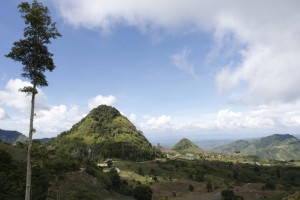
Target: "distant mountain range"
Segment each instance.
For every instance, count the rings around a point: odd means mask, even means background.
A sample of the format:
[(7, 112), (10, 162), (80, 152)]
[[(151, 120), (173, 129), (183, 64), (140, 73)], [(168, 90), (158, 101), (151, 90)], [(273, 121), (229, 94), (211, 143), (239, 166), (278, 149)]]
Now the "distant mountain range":
[(0, 140), (4, 142), (9, 144), (14, 145), (18, 142), (23, 143), (24, 143), (29, 139), (26, 136), (21, 133), (17, 131), (13, 131), (5, 130), (0, 129)]
[(282, 160), (300, 160), (300, 140), (294, 136), (289, 134), (277, 134), (269, 136), (258, 139), (246, 140), (240, 140), (218, 147), (214, 149), (215, 152), (231, 154), (236, 153), (240, 153), (252, 155), (255, 155), (259, 157), (267, 159)]
[[(75, 124), (71, 130), (61, 134), (56, 138), (50, 138), (36, 139), (44, 143), (50, 143), (62, 151), (78, 154), (95, 156), (100, 155), (107, 157), (113, 156), (125, 159), (138, 160), (150, 159), (154, 156), (155, 152), (146, 138), (135, 127), (128, 119), (120, 114), (115, 108), (107, 106), (99, 106), (83, 119), (79, 123)], [(283, 160), (287, 161), (292, 160), (300, 160), (300, 142), (299, 135), (295, 136), (288, 134), (277, 134), (269, 136), (255, 139), (248, 139), (238, 140), (234, 142), (230, 142), (230, 140), (222, 140), (196, 141), (195, 144), (184, 137), (170, 149), (182, 153), (201, 153), (206, 152), (200, 147), (206, 147), (205, 149), (213, 151), (218, 153), (233, 154), (239, 153), (253, 155), (266, 159)], [(15, 145), (19, 142), (24, 143), (29, 139), (20, 132), (0, 129), (0, 140), (11, 145)], [(217, 145), (222, 145), (217, 147)]]
[[(28, 137), (17, 131), (5, 130), (0, 129), (0, 139), (1, 141), (9, 144), (15, 146), (18, 142), (23, 143), (27, 142), (28, 141)], [(53, 140), (55, 138), (43, 138), (39, 139), (35, 139), (33, 140), (37, 140), (43, 143), (47, 143)]]
[(214, 149), (220, 146), (231, 143), (237, 140), (231, 139), (211, 139), (209, 140), (200, 140), (194, 141), (193, 139), (193, 143), (198, 146), (198, 147), (209, 151)]

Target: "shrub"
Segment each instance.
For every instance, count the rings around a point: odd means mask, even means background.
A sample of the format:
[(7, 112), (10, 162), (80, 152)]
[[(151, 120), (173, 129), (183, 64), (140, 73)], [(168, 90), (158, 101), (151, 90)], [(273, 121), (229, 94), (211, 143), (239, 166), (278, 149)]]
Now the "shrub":
[(269, 190), (275, 190), (276, 188), (275, 184), (271, 182), (267, 182), (262, 188), (264, 191), (264, 189)]
[(211, 182), (208, 182), (206, 185), (207, 192), (212, 192), (213, 190), (213, 186)]
[(225, 189), (227, 190), (223, 190), (221, 194), (221, 196), (222, 196), (224, 200), (234, 200), (234, 191), (233, 190)]
[(193, 185), (189, 185), (188, 191), (189, 190), (191, 192), (195, 191), (194, 190), (194, 186)]
[(133, 190), (133, 197), (138, 200), (151, 200), (152, 198), (152, 190), (149, 186), (143, 185), (140, 185), (136, 186)]

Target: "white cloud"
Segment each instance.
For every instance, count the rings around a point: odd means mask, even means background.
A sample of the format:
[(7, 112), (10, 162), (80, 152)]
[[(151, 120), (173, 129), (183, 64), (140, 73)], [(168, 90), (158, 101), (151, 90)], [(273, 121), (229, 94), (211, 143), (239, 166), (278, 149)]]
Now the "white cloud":
[(144, 116), (145, 122), (140, 123), (139, 127), (144, 131), (164, 131), (172, 128), (171, 119), (171, 117), (170, 116), (162, 115), (158, 117), (153, 117), (146, 115), (148, 116)]
[[(74, 26), (92, 29), (99, 29), (105, 32), (110, 32), (119, 24), (136, 27), (143, 33), (151, 33), (153, 29), (167, 33), (195, 31), (204, 31), (212, 33), (215, 39), (213, 50), (207, 54), (208, 63), (219, 55), (231, 54), (227, 51), (233, 51), (241, 57), (241, 61), (230, 67), (220, 69), (216, 76), (216, 84), (219, 91), (228, 94), (235, 88), (239, 90), (241, 101), (256, 105), (274, 102), (292, 102), (300, 99), (299, 77), (300, 73), (300, 38), (299, 34), (300, 26), (300, 15), (299, 11), (300, 1), (294, 0), (268, 0), (262, 1), (258, 0), (246, 1), (231, 0), (227, 1), (212, 0), (208, 1), (186, 0), (180, 0), (175, 3), (171, 0), (156, 1), (148, 0), (129, 0), (122, 2), (115, 0), (52, 0), (66, 22)], [(185, 71), (193, 72), (193, 68), (185, 59), (189, 52), (185, 49), (177, 59), (176, 66)], [(231, 63), (223, 64), (227, 66)]]
[(115, 104), (117, 102), (117, 98), (111, 95), (107, 96), (97, 95), (99, 96), (94, 97), (93, 99), (89, 100), (88, 105), (89, 109), (92, 109), (100, 105), (110, 105), (110, 106)]
[(186, 47), (182, 49), (181, 52), (175, 54), (171, 56), (171, 60), (174, 65), (179, 69), (183, 71), (192, 75), (195, 75), (194, 68), (194, 66), (190, 63), (189, 63), (187, 59), (190, 53), (191, 53), (191, 49), (190, 49)]
[[(0, 105), (11, 108), (24, 113), (28, 113), (30, 110), (30, 106), (31, 96), (19, 91), (19, 89), (20, 89), (26, 86), (30, 86), (31, 85), (29, 82), (23, 81), (19, 79), (10, 79), (7, 83), (4, 90), (0, 90)], [(44, 93), (40, 90), (38, 88), (38, 93), (36, 96), (36, 108), (37, 110), (45, 108), (46, 97)]]
[(258, 135), (262, 133), (266, 133), (270, 134), (275, 133), (287, 133), (285, 132), (296, 133), (300, 128), (300, 101), (292, 104), (279, 104), (261, 105), (256, 107), (249, 111), (236, 111), (232, 109), (221, 109), (215, 113), (205, 114), (197, 118), (189, 116), (182, 118), (173, 118), (170, 116), (163, 115), (159, 117), (144, 116), (143, 119), (137, 119), (138, 125), (137, 125), (143, 132), (148, 133), (156, 132), (165, 133), (171, 132), (183, 134), (184, 133), (192, 133), (196, 135), (202, 133), (217, 132), (221, 134), (225, 132), (229, 132), (241, 134), (246, 133), (250, 133)]
[(74, 105), (68, 106), (64, 105), (60, 105), (58, 106), (52, 106), (47, 110), (40, 110), (37, 114), (34, 123), (36, 128), (40, 134), (56, 134), (69, 129), (76, 123), (81, 120), (84, 116), (80, 111), (78, 107), (79, 106)]
[[(16, 130), (21, 132), (27, 135), (28, 133), (29, 120), (29, 116), (31, 96), (18, 91), (25, 86), (30, 86), (30, 83), (19, 79), (10, 79), (3, 90), (0, 90), (0, 127), (9, 130)], [(34, 119), (34, 126), (37, 131), (37, 135), (40, 137), (45, 137), (47, 136), (52, 137), (61, 132), (69, 129), (72, 125), (80, 120), (84, 116), (78, 107), (75, 105), (68, 106), (64, 105), (48, 105), (46, 102), (47, 98), (43, 91), (39, 89), (36, 98), (35, 110), (36, 116)], [(13, 113), (8, 117), (6, 109)]]
[(135, 114), (131, 113), (129, 117), (129, 120), (134, 123), (136, 120), (137, 116)]

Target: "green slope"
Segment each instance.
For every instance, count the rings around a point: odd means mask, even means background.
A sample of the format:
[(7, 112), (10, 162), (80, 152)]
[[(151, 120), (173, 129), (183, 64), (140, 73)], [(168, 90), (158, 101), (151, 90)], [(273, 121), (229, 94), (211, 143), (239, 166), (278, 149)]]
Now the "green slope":
[(172, 151), (173, 150), (183, 153), (200, 153), (204, 151), (201, 149), (189, 140), (185, 138), (182, 139), (172, 147)]
[(19, 132), (15, 131), (4, 130), (0, 129), (0, 140), (4, 142), (8, 143), (12, 145), (14, 145), (18, 142), (24, 143), (29, 139), (26, 136)]
[(6, 143), (0, 142), (0, 150), (2, 150), (6, 152), (11, 155), (14, 160), (21, 161), (26, 161), (26, 157), (27, 153), (25, 150), (18, 148), (12, 146)]
[(250, 140), (241, 140), (225, 145), (219, 147), (213, 150), (215, 151), (225, 153), (233, 153), (240, 150), (241, 153), (259, 156), (259, 157), (267, 159), (282, 160), (300, 160), (300, 140), (293, 136), (288, 134), (281, 135), (279, 134), (269, 136), (258, 139)]
[(88, 115), (75, 125), (68, 131), (61, 134), (52, 142), (52, 146), (56, 148), (59, 151), (69, 153), (76, 157), (83, 159), (99, 159), (103, 158), (114, 157), (129, 160), (134, 160), (139, 161), (153, 159), (155, 155), (155, 152), (151, 145), (141, 132), (137, 130), (135, 126), (125, 117), (120, 114), (120, 112), (111, 106), (101, 105), (91, 111)]

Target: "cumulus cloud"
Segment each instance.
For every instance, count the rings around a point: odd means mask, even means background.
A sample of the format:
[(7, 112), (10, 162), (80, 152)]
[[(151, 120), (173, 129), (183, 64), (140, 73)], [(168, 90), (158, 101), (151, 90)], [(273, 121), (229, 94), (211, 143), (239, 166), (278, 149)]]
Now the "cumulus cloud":
[(227, 131), (234, 133), (241, 133), (250, 132), (258, 134), (263, 133), (283, 133), (287, 131), (295, 132), (300, 129), (300, 101), (293, 104), (288, 103), (282, 104), (276, 104), (262, 105), (255, 107), (251, 110), (247, 111), (238, 111), (229, 108), (225, 109), (221, 109), (215, 113), (205, 114), (198, 118), (187, 116), (183, 120), (178, 118), (165, 115), (162, 115), (158, 117), (144, 116), (143, 119), (137, 119), (137, 127), (146, 133), (158, 132), (163, 133), (171, 132), (176, 133), (189, 133), (198, 134), (212, 132), (216, 132), (221, 133)]
[(100, 105), (108, 105), (112, 106), (113, 105), (117, 102), (117, 98), (111, 95), (107, 96), (97, 95), (99, 96), (94, 97), (93, 99), (89, 100), (88, 105), (89, 109), (92, 109)]
[[(0, 105), (14, 109), (20, 111), (24, 113), (28, 113), (30, 109), (30, 106), (31, 96), (19, 91), (19, 89), (20, 89), (26, 86), (31, 86), (30, 82), (23, 81), (19, 79), (10, 79), (7, 83), (4, 89), (5, 90), (0, 90)], [(38, 93), (36, 96), (36, 110), (45, 108), (46, 103), (46, 97), (44, 93), (42, 91), (38, 89)]]
[[(29, 120), (28, 115), (29, 115), (30, 107), (31, 96), (18, 91), (21, 88), (32, 85), (28, 82), (17, 79), (10, 79), (3, 90), (0, 90), (0, 127), (9, 130), (17, 130), (27, 135), (28, 131)], [(37, 94), (36, 99), (35, 111), (36, 115), (34, 119), (34, 125), (37, 131), (36, 135), (41, 133), (40, 138), (46, 135), (52, 137), (61, 132), (69, 129), (72, 125), (80, 120), (84, 116), (80, 110), (78, 106), (74, 105), (69, 106), (63, 105), (48, 105), (46, 101), (47, 98), (43, 91), (39, 89)], [(13, 113), (8, 117), (6, 109)]]
[(171, 60), (174, 65), (179, 69), (183, 71), (192, 75), (195, 75), (194, 68), (194, 66), (190, 63), (188, 62), (188, 58), (187, 58), (191, 52), (191, 49), (190, 49), (186, 47), (182, 49), (181, 52), (175, 54), (171, 56)]
[(80, 111), (78, 106), (74, 105), (68, 106), (64, 105), (61, 105), (57, 106), (51, 106), (49, 109), (45, 110), (40, 110), (37, 114), (35, 120), (35, 126), (39, 133), (44, 134), (52, 134), (59, 133), (66, 130), (71, 129), (72, 125), (79, 121), (84, 116)]
[(165, 131), (172, 128), (171, 119), (171, 117), (170, 116), (162, 115), (158, 117), (153, 117), (146, 115), (145, 117), (144, 115), (145, 122), (140, 123), (139, 127), (144, 131)]
[(135, 114), (131, 113), (129, 117), (129, 120), (134, 123), (135, 123), (135, 122), (137, 118), (137, 116)]
[[(243, 1), (232, 0), (226, 1), (213, 0), (209, 1), (185, 0), (174, 1), (170, 0), (158, 1), (154, 3), (150, 0), (129, 0), (125, 2), (114, 0), (76, 0), (52, 0), (66, 22), (74, 26), (92, 29), (100, 29), (104, 32), (110, 32), (119, 24), (136, 27), (142, 32), (150, 32), (154, 29), (168, 33), (184, 32), (188, 30), (205, 31), (212, 34), (215, 39), (215, 45), (206, 57), (210, 61), (219, 55), (228, 54), (229, 49), (235, 51), (235, 55), (240, 55), (240, 61), (229, 67), (229, 63), (225, 63), (216, 75), (216, 85), (219, 92), (227, 94), (238, 89), (242, 101), (256, 105), (278, 101), (283, 102), (292, 102), (300, 99), (299, 77), (300, 73), (300, 39), (299, 35), (300, 25), (300, 14), (298, 10), (300, 6), (300, 1), (294, 0), (289, 0)], [(177, 67), (190, 73), (193, 72), (193, 67), (185, 60), (190, 50), (186, 49), (174, 58)], [(240, 48), (223, 48), (231, 45), (236, 45)]]

